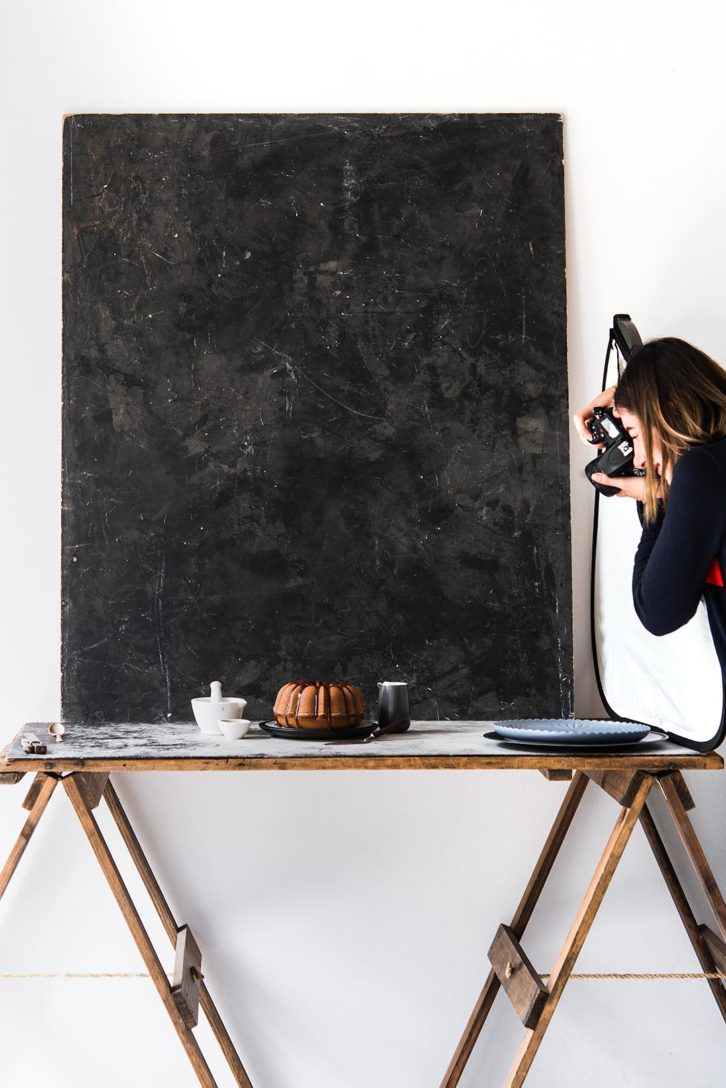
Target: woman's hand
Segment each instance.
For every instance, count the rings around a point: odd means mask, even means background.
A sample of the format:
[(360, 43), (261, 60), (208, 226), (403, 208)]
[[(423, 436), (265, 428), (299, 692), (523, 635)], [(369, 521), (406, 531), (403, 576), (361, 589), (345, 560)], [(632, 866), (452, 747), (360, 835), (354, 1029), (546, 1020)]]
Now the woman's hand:
[[(573, 416), (573, 423), (581, 440), (591, 446), (594, 445), (591, 441), (592, 436), (586, 425), (588, 420), (592, 418), (593, 414), (593, 409), (597, 407), (612, 407), (616, 386), (612, 385), (606, 389), (596, 397), (584, 408)], [(597, 449), (604, 443), (596, 444)]]
[(624, 476), (610, 477), (603, 473), (593, 473), (591, 479), (595, 482), (602, 485), (609, 486), (619, 489), (616, 497), (629, 498), (635, 499), (642, 502), (645, 500), (645, 486), (646, 482), (645, 477), (639, 476)]

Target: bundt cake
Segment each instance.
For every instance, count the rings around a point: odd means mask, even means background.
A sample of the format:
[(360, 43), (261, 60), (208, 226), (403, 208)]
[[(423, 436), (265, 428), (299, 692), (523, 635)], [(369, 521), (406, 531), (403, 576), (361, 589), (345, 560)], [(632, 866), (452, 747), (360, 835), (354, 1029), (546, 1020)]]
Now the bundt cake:
[(344, 728), (360, 724), (364, 716), (364, 701), (359, 687), (343, 682), (298, 681), (285, 684), (278, 692), (273, 709), (275, 720), (279, 725), (303, 729)]

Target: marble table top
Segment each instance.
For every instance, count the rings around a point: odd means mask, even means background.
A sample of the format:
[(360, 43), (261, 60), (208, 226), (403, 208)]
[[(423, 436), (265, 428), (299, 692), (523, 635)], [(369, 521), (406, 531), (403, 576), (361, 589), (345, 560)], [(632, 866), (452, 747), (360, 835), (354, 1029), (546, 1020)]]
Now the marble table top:
[[(488, 721), (413, 721), (407, 733), (382, 736), (367, 744), (271, 737), (254, 723), (247, 735), (238, 741), (201, 733), (195, 723), (132, 723), (98, 724), (65, 722), (65, 739), (59, 744), (48, 733), (48, 722), (28, 723), (0, 755), (0, 771), (45, 770), (62, 773), (80, 769), (97, 771), (164, 770), (323, 769), (417, 769), (517, 769), (605, 769), (620, 768), (658, 770), (679, 768), (722, 769), (723, 761), (717, 753), (697, 753), (666, 740), (648, 738), (637, 744), (614, 749), (571, 750), (520, 746), (487, 737), (496, 723)], [(48, 746), (46, 754), (30, 755), (23, 750), (19, 739), (32, 732)]]

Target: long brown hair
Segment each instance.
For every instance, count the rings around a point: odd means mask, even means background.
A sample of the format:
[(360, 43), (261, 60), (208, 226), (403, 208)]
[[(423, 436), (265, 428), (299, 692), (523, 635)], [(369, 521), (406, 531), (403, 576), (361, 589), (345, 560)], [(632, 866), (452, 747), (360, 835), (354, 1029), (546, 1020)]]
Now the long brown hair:
[[(646, 457), (645, 521), (650, 524), (656, 519), (659, 501), (666, 505), (669, 489), (668, 476), (679, 457), (690, 448), (726, 437), (726, 373), (719, 364), (699, 349), (678, 338), (667, 337), (648, 341), (633, 354), (618, 384), (614, 399), (615, 406), (631, 412), (639, 418)], [(662, 447), (661, 478), (656, 475), (653, 454), (653, 432), (659, 439)]]

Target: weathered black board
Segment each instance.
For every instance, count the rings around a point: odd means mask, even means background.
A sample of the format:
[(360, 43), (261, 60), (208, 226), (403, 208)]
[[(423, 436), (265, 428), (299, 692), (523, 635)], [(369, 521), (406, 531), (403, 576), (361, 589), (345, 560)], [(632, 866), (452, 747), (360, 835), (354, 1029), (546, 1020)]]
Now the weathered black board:
[(343, 678), (359, 684), (370, 702), (378, 679), (408, 679), (414, 717), (479, 719), (570, 714), (572, 673), (562, 137), (561, 119), (552, 115), (87, 115), (67, 118), (64, 130), (63, 534), (62, 693), (65, 718), (109, 721), (190, 718), (189, 699), (218, 677), (228, 692), (246, 694), (251, 716), (268, 716), (276, 688), (293, 677)]

